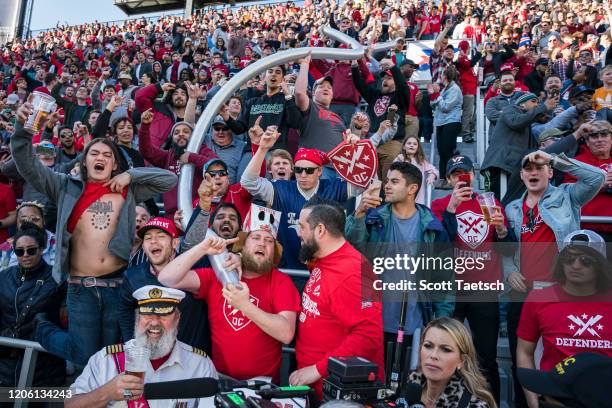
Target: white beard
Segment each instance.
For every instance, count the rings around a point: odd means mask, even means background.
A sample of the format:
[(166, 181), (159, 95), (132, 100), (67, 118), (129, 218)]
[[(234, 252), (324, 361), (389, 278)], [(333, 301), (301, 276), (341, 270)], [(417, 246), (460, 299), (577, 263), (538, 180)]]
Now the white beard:
[(140, 333), (137, 328), (135, 331), (135, 340), (137, 344), (142, 344), (149, 348), (150, 352), (150, 360), (158, 359), (167, 355), (171, 352), (174, 346), (176, 339), (178, 329), (175, 327), (170, 331), (164, 331), (161, 337), (156, 340), (150, 340), (145, 331)]

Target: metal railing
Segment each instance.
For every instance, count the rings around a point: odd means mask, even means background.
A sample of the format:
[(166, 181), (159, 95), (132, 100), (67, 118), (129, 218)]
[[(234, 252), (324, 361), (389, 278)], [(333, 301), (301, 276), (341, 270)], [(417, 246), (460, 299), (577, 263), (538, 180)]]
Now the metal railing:
[[(17, 389), (22, 389), (33, 386), (32, 385), (38, 354), (40, 352), (47, 352), (38, 342), (6, 337), (0, 337), (0, 346), (22, 349), (24, 350), (24, 354), (18, 382), (16, 386)], [(28, 407), (28, 402), (23, 400), (17, 400), (14, 404), (15, 408)]]

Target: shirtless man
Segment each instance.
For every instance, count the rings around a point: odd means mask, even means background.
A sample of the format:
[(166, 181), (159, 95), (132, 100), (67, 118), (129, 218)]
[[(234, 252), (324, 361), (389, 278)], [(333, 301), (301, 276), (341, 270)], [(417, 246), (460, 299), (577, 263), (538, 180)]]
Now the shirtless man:
[(115, 146), (108, 139), (96, 139), (89, 143), (83, 153), (80, 165), (80, 178), (56, 173), (34, 160), (31, 141), (32, 135), (23, 129), (23, 124), (32, 111), (32, 106), (27, 102), (17, 112), (18, 122), (11, 140), (13, 155), (20, 174), (38, 190), (57, 203), (58, 215), (56, 230), (57, 245), (53, 276), (58, 283), (68, 280), (68, 292), (67, 301), (70, 332), (65, 332), (41, 316), (37, 316), (38, 323), (36, 339), (50, 352), (75, 363), (84, 365), (90, 356), (103, 346), (116, 343), (119, 339), (120, 333), (116, 313), (116, 307), (123, 271), (129, 259), (135, 228), (135, 217), (134, 208), (137, 202), (149, 199), (173, 188), (178, 178), (171, 172), (156, 168), (134, 168), (117, 175), (117, 162), (118, 154)]

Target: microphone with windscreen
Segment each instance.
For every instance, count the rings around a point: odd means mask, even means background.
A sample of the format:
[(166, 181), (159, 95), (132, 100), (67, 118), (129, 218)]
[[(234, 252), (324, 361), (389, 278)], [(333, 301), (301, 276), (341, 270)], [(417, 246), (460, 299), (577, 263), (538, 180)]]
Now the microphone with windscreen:
[(144, 384), (144, 399), (149, 400), (180, 399), (205, 398), (214, 396), (218, 391), (218, 380), (213, 378), (204, 377), (181, 380), (161, 382), (147, 383)]
[(422, 390), (422, 386), (418, 384), (409, 382), (405, 386), (405, 392), (406, 398), (405, 398), (409, 408), (425, 408), (425, 405), (421, 401)]

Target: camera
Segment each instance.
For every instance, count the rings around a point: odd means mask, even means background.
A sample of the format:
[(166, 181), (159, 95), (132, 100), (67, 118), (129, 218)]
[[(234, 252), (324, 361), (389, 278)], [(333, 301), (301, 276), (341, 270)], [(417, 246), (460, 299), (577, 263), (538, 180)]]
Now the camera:
[(378, 366), (374, 363), (364, 358), (355, 356), (347, 357), (330, 357), (328, 361), (328, 368), (329, 376), (323, 380), (323, 401), (338, 400), (349, 400), (362, 403), (382, 402), (386, 397), (386, 389), (377, 376)]

